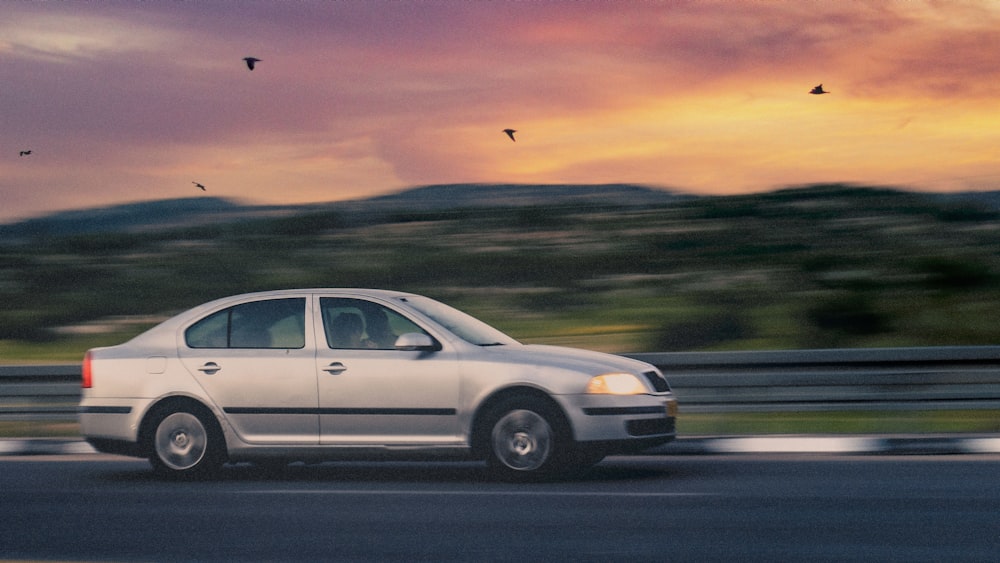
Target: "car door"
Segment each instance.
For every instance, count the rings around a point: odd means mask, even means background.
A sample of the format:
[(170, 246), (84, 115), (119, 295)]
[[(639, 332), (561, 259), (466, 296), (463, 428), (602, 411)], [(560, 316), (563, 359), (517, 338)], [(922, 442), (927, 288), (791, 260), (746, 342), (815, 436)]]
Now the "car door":
[(278, 299), (261, 299), (238, 304), (210, 314), (189, 326), (184, 332), (180, 350), (181, 361), (223, 413), (238, 436), (247, 443), (288, 444), (317, 444), (319, 435), (318, 402), (316, 391), (315, 346), (311, 328), (306, 331), (307, 296)]
[(319, 394), (321, 443), (348, 445), (452, 445), (462, 442), (458, 424), (459, 368), (456, 353), (447, 349), (435, 351), (399, 350), (393, 346), (397, 337), (405, 333), (428, 333), (411, 319), (385, 304), (373, 300), (349, 297), (323, 296), (315, 304), (318, 309), (315, 315), (317, 342), (316, 364)]

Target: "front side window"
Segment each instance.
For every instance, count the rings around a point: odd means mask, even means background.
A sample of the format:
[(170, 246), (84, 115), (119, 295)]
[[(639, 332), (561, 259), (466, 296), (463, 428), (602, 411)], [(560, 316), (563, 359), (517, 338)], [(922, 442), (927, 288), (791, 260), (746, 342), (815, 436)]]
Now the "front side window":
[(193, 348), (260, 348), (293, 349), (303, 348), (305, 344), (305, 298), (290, 298), (257, 301), (237, 305), (215, 313), (199, 321), (187, 329), (185, 336), (186, 345)]
[(402, 334), (415, 332), (426, 334), (419, 326), (395, 311), (379, 304), (364, 300), (348, 298), (323, 298), (319, 299), (328, 347), (335, 349), (370, 349), (393, 350), (396, 339)]

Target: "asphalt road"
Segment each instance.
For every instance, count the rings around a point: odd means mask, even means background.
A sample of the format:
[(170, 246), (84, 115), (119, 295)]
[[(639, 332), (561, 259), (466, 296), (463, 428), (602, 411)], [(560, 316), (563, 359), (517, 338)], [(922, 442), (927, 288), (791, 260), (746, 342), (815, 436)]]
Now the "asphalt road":
[(840, 456), (784, 455), (612, 457), (586, 474), (569, 481), (522, 485), (485, 482), (478, 467), (470, 464), (365, 464), (343, 463), (290, 467), (282, 476), (266, 476), (250, 466), (231, 467), (215, 482), (166, 482), (155, 479), (144, 461), (100, 455), (12, 457), (0, 459), (0, 559), (118, 561), (301, 561), (313, 560), (602, 561), (986, 561), (1000, 558), (1000, 456)]

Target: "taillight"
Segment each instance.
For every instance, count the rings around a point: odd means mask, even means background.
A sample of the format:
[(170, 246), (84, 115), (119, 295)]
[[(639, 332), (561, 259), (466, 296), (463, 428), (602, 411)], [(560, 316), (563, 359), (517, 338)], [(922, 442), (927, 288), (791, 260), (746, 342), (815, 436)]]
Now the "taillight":
[(88, 350), (85, 354), (82, 366), (82, 373), (81, 388), (92, 388), (92, 363), (91, 352)]

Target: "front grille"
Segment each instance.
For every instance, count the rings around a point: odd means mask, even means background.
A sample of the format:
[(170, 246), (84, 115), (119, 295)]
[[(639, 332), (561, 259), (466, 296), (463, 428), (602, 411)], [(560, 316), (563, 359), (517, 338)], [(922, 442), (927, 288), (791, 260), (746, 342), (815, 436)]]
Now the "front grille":
[(657, 371), (648, 371), (643, 374), (651, 384), (656, 392), (667, 392), (671, 390), (668, 383), (664, 376)]
[(626, 422), (627, 433), (631, 436), (646, 436), (662, 434), (670, 434), (675, 432), (675, 422), (673, 418), (660, 418), (656, 419), (630, 420)]

